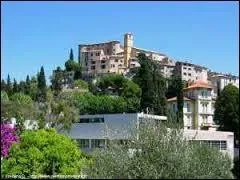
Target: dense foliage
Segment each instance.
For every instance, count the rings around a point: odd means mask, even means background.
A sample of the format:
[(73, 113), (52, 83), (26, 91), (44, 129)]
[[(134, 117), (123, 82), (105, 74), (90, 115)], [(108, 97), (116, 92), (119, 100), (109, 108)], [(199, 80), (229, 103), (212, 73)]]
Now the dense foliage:
[(88, 161), (77, 145), (77, 143), (66, 136), (56, 133), (56, 131), (52, 129), (46, 130), (30, 131), (26, 131), (20, 136), (21, 141), (18, 143), (13, 145), (10, 150), (8, 158), (2, 160), (1, 165), (1, 175), (23, 175), (27, 177), (34, 175), (76, 175), (81, 174), (81, 170)]
[(8, 101), (9, 99), (8, 94), (3, 90), (1, 90), (1, 101)]
[(233, 85), (231, 84), (230, 84), (226, 86), (225, 87), (217, 98), (215, 106), (214, 120), (216, 124), (220, 125), (220, 130), (229, 131), (233, 131), (235, 135), (235, 136), (239, 141), (239, 89)]
[(141, 89), (137, 84), (121, 75), (108, 75), (104, 76), (97, 81), (97, 86), (99, 92), (100, 89), (100, 93), (97, 94), (114, 95), (122, 97), (123, 97), (127, 104), (128, 110), (127, 108), (127, 112), (139, 112), (140, 108)]
[(107, 150), (98, 150), (93, 153), (93, 164), (87, 173), (88, 173), (89, 178), (100, 178), (104, 179), (108, 178), (119, 179), (193, 179), (197, 178), (201, 179), (216, 178), (233, 178), (231, 171), (231, 161), (229, 157), (218, 150), (214, 149), (202, 144), (189, 142), (183, 139), (182, 133), (177, 129), (170, 131), (163, 125), (146, 125), (139, 128), (137, 138), (132, 139), (132, 141), (126, 141), (122, 144), (115, 142), (111, 142)]
[(1, 157), (4, 157), (8, 156), (9, 150), (13, 143), (18, 142), (19, 139), (17, 135), (16, 134), (16, 130), (15, 126), (14, 128), (9, 125), (10, 124), (5, 124), (1, 123)]
[(89, 86), (88, 88), (88, 83), (80, 79), (79, 80), (75, 80), (74, 83), (74, 87), (78, 87), (80, 89), (84, 89), (88, 90)]
[(133, 80), (135, 82), (139, 85), (142, 90), (141, 101), (141, 108), (145, 113), (147, 108), (151, 111), (149, 112), (159, 115), (166, 115), (167, 110), (166, 105), (166, 99), (165, 95), (166, 91), (166, 84), (165, 80), (159, 71), (156, 64), (147, 58), (145, 54), (139, 54), (138, 58), (141, 66), (134, 77)]

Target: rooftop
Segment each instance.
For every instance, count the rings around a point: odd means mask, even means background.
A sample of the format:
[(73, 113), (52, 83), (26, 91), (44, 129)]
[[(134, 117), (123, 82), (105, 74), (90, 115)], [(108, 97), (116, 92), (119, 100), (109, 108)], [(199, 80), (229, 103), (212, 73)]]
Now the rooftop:
[[(175, 97), (167, 99), (168, 102), (172, 101), (176, 101), (177, 99), (177, 97)], [(184, 100), (186, 101), (190, 101), (192, 100), (186, 97), (184, 97)]]
[(197, 88), (203, 88), (212, 89), (212, 86), (209, 85), (208, 82), (202, 81), (203, 80), (199, 80), (195, 82), (186, 88), (183, 89), (185, 90)]
[(88, 46), (101, 45), (105, 44), (114, 43), (115, 44), (120, 43), (120, 41), (114, 40), (113, 41), (109, 41), (100, 43), (96, 43), (86, 44), (79, 44), (79, 46)]
[(166, 56), (166, 55), (158, 52), (147, 50), (142, 48), (132, 47), (133, 48), (139, 50), (141, 50), (147, 52), (158, 54), (162, 56)]

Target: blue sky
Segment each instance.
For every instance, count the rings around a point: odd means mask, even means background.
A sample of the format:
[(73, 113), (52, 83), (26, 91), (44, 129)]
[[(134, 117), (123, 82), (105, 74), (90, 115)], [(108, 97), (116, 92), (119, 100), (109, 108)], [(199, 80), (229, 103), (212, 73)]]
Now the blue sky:
[(74, 49), (74, 56), (77, 61), (77, 45), (83, 43), (91, 43), (112, 40), (118, 40), (123, 42), (123, 34), (126, 32), (132, 32), (134, 36), (134, 46), (161, 52), (166, 54), (173, 58), (190, 60), (193, 63), (205, 66), (215, 71), (222, 72), (227, 72), (238, 75), (239, 71), (239, 41), (239, 21), (238, 17), (239, 11), (237, 2), (66, 2), (5, 2), (1, 3), (1, 20), (2, 25), (1, 34), (1, 74), (2, 78), (6, 79), (8, 73), (18, 81), (25, 79), (27, 74), (31, 76), (36, 74), (43, 64), (47, 79), (51, 74), (53, 69), (59, 66), (64, 67), (64, 62), (68, 59), (70, 48)]

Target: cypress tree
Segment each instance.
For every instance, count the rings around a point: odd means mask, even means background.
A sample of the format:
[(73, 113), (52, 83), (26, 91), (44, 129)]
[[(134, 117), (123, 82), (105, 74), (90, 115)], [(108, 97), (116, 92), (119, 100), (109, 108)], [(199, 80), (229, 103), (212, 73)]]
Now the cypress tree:
[(153, 113), (159, 115), (166, 115), (166, 100), (165, 95), (166, 89), (166, 85), (164, 77), (161, 76), (160, 72), (158, 72), (158, 68), (156, 64), (147, 58), (145, 54), (139, 54), (138, 58), (139, 60), (140, 65), (141, 65), (132, 81), (136, 82), (141, 88), (142, 90), (141, 102), (141, 106), (142, 110), (146, 111), (147, 107), (150, 111), (150, 113)]
[(31, 84), (30, 80), (29, 75), (27, 75), (26, 80), (26, 82), (25, 93), (29, 95), (30, 94)]
[(46, 82), (44, 70), (43, 65), (40, 70), (40, 73), (38, 75), (38, 96), (37, 98), (39, 102), (45, 102), (46, 100), (47, 92), (46, 94), (47, 89), (46, 86)]
[(19, 91), (17, 82), (15, 78), (14, 77), (13, 88), (13, 94), (18, 92)]
[(74, 59), (73, 51), (71, 47), (69, 58), (69, 60), (73, 61)]
[(62, 80), (64, 79), (64, 75), (63, 72), (60, 67), (57, 67), (57, 71), (56, 69), (55, 74), (52, 80), (52, 88), (54, 91), (54, 95), (56, 95), (56, 96), (61, 92), (63, 83)]
[(7, 84), (6, 91), (9, 96), (13, 95), (12, 94), (12, 85), (9, 73), (7, 79)]

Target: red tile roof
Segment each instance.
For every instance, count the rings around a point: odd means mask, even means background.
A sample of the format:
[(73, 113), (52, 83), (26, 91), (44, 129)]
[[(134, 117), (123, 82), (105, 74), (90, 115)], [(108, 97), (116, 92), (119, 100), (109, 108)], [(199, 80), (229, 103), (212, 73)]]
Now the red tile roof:
[[(177, 99), (177, 97), (175, 97), (167, 99), (167, 101), (176, 101)], [(189, 99), (186, 97), (184, 97), (184, 100), (191, 101), (191, 99)]]
[(207, 82), (200, 80), (199, 80), (195, 82), (186, 88), (183, 89), (186, 90), (196, 88), (203, 88), (212, 89), (212, 85), (211, 87)]

